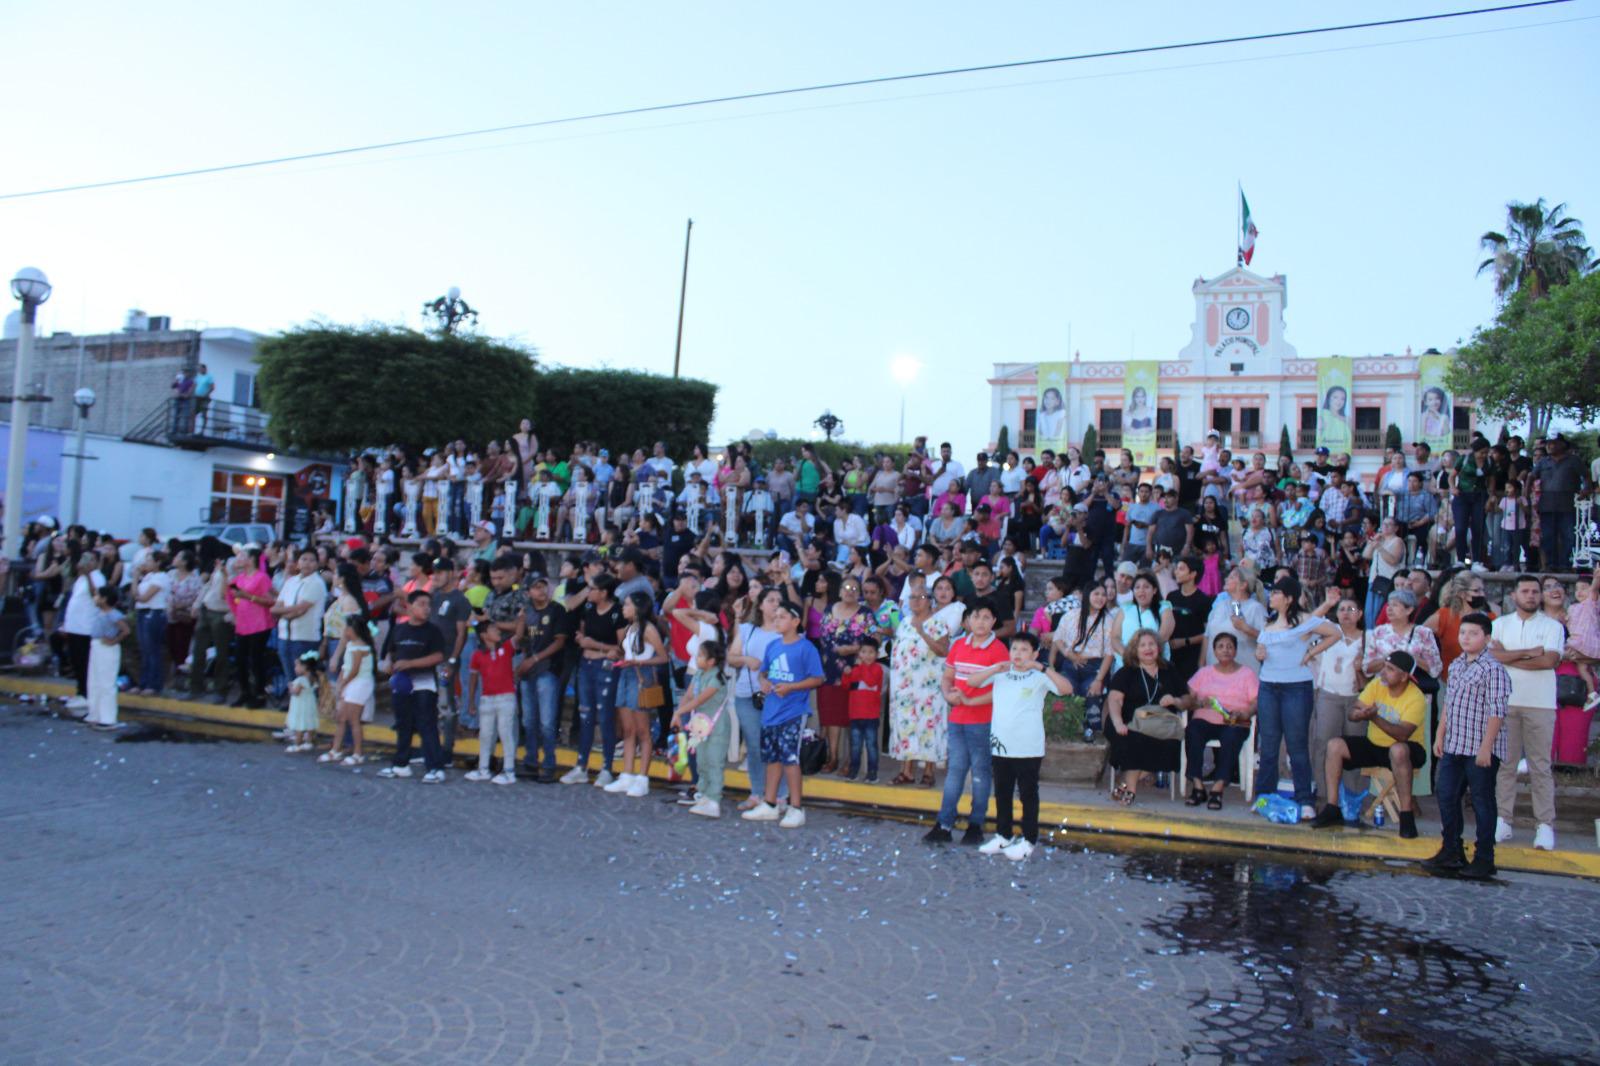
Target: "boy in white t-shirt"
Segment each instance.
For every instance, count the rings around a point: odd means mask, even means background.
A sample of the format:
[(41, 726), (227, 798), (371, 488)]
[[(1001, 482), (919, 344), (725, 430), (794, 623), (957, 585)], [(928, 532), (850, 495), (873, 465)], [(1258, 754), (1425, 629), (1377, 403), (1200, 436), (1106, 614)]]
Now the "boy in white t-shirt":
[[(968, 680), (974, 687), (992, 683), (993, 706), (990, 736), (996, 810), (996, 835), (978, 849), (983, 854), (1001, 853), (1018, 862), (1031, 856), (1038, 839), (1039, 795), (1038, 790), (1039, 774), (1045, 750), (1043, 707), (1048, 694), (1067, 695), (1072, 693), (1070, 680), (1038, 660), (1038, 637), (1031, 632), (1021, 632), (1009, 641), (1009, 661), (980, 670)], [(1021, 794), (1022, 809), (1021, 834), (1013, 836), (1013, 789)]]

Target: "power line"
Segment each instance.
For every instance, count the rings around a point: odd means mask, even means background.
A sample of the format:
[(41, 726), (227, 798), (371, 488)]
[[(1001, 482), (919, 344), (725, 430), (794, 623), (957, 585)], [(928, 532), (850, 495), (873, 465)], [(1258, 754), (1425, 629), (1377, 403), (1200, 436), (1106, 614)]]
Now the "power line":
[(148, 175), (0, 194), (0, 201), (20, 199), (169, 180), (294, 163), (546, 127), (794, 95), (1075, 62), (1205, 48), (1422, 23), (1567, 4), (1573, 0), (1530, 0), (1520, 3), (1374, 21), (1102, 51), (814, 84), (583, 114), (242, 162)]

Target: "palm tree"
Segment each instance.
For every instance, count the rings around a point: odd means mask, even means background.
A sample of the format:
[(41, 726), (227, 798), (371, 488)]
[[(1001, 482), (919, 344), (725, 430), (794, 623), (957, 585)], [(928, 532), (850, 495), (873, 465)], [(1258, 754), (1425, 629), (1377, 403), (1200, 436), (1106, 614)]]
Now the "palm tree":
[(1553, 288), (1595, 268), (1596, 260), (1583, 232), (1581, 220), (1567, 216), (1565, 202), (1546, 209), (1544, 198), (1531, 204), (1512, 202), (1507, 205), (1506, 233), (1491, 231), (1481, 237), (1479, 245), (1491, 255), (1480, 264), (1477, 273), (1494, 272), (1496, 295), (1503, 300), (1526, 288), (1536, 300)]

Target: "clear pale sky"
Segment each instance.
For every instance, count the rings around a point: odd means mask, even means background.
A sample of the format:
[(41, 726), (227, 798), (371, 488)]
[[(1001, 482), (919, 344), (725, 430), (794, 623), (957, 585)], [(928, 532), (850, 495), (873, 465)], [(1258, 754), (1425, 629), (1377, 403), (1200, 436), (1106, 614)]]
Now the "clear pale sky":
[[(900, 410), (890, 359), (909, 353), (925, 367), (908, 392), (908, 427), (973, 451), (987, 436), (989, 367), (996, 361), (1070, 358), (1068, 338), (1084, 359), (1169, 358), (1189, 339), (1192, 280), (1233, 266), (1236, 180), (1243, 183), (1261, 231), (1254, 268), (1289, 277), (1288, 338), (1304, 357), (1449, 347), (1494, 313), (1489, 279), (1474, 279), (1480, 233), (1502, 226), (1507, 199), (1563, 198), (1600, 240), (1600, 149), (1591, 135), (1600, 106), (1600, 2), (1412, 26), (915, 82), (518, 133), (252, 172), (0, 203), (0, 267), (40, 266), (57, 286), (41, 325), (80, 332), (116, 329), (130, 306), (190, 324), (272, 330), (313, 319), (418, 323), (419, 304), (458, 284), (490, 333), (535, 344), (549, 363), (670, 371), (685, 218), (695, 218), (683, 371), (721, 385), (716, 439), (758, 428), (802, 436), (825, 406), (844, 418), (849, 438), (893, 440)], [(12, 5), (6, 15), (7, 144), (0, 193), (641, 105), (835, 80), (1436, 12), (1473, 4), (1390, 2), (1093, 5), (1052, 3), (550, 4), (279, 3), (263, 9), (201, 3)]]

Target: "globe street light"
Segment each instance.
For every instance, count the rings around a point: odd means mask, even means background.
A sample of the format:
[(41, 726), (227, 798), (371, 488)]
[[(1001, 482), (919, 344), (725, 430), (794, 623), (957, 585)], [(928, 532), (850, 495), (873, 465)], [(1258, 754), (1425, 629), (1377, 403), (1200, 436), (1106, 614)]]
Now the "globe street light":
[(69, 522), (69, 526), (79, 523), (83, 474), (83, 463), (87, 457), (85, 453), (87, 420), (97, 397), (92, 387), (84, 386), (75, 391), (73, 399), (79, 414), (79, 420), (75, 444), (73, 489)]
[(905, 443), (905, 420), (906, 392), (920, 372), (921, 364), (913, 355), (901, 354), (896, 356), (891, 360), (890, 369), (891, 375), (901, 387), (901, 401), (899, 443)]
[(24, 508), (25, 457), (28, 423), (27, 372), (33, 343), (37, 307), (49, 299), (52, 289), (44, 273), (33, 267), (21, 268), (11, 282), (11, 292), (21, 303), (21, 327), (17, 342), (12, 399), (3, 537), (0, 552), (7, 558), (20, 557), (22, 519)]

